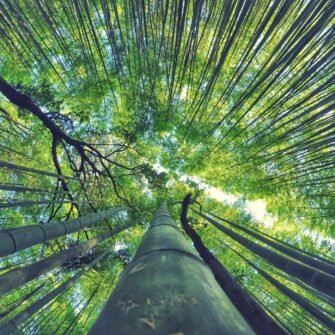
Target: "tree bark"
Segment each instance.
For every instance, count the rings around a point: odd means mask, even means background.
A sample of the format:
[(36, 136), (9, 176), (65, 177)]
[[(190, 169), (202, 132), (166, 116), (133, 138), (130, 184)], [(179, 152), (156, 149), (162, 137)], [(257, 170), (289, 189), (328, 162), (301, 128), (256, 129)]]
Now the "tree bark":
[(46, 128), (48, 128), (53, 135), (57, 137), (62, 138), (70, 144), (76, 146), (76, 144), (81, 142), (74, 140), (69, 136), (61, 129), (35, 104), (31, 98), (24, 94), (18, 91), (0, 76), (0, 90), (3, 95), (11, 102), (17, 106), (21, 108), (29, 110), (30, 112), (42, 121)]
[(141, 335), (154, 334), (223, 335), (255, 334), (219, 286), (210, 270), (189, 245), (167, 211), (165, 203), (163, 203), (157, 212), (148, 230), (145, 234), (133, 260), (129, 263), (122, 275), (114, 291), (108, 300), (102, 312), (88, 334), (109, 334), (128, 335), (132, 334)]

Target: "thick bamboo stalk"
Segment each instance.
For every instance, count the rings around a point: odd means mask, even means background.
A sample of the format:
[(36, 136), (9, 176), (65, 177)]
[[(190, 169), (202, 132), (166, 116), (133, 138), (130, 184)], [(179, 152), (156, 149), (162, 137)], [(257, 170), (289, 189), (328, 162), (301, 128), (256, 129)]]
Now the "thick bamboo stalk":
[(9, 202), (11, 201), (5, 202), (0, 202), (0, 209), (3, 208), (23, 207), (29, 207), (37, 205), (46, 205), (69, 203), (74, 203), (70, 201), (64, 201), (58, 200), (60, 201), (41, 200), (32, 201), (26, 200), (28, 201), (21, 201)]
[(24, 267), (15, 269), (0, 276), (0, 296), (30, 281), (64, 263), (72, 258), (81, 254), (87, 250), (95, 247), (104, 240), (136, 224), (136, 222), (131, 222), (131, 223), (123, 225), (89, 240), (44, 259)]
[(198, 214), (230, 237), (254, 253), (266, 260), (279, 269), (299, 279), (308, 285), (334, 298), (335, 296), (335, 277), (329, 274), (284, 256), (260, 245), (223, 226), (211, 218), (201, 213)]
[(47, 176), (54, 177), (61, 179), (66, 179), (75, 180), (75, 178), (67, 176), (55, 174), (50, 172), (44, 171), (38, 169), (30, 168), (23, 166), (21, 166), (14, 164), (6, 162), (0, 161), (0, 168), (7, 168), (13, 170), (17, 170), (32, 173), (43, 175)]
[[(281, 244), (266, 237), (252, 230), (230, 221), (209, 213), (210, 214), (221, 220), (238, 229), (263, 242), (281, 252), (297, 260), (310, 266), (320, 270), (328, 273), (334, 276), (335, 274), (335, 266), (330, 264), (314, 258), (308, 255), (306, 255), (285, 245)], [(201, 213), (193, 209), (191, 210), (199, 215)]]
[(27, 302), (28, 300), (45, 286), (45, 283), (43, 283), (36, 288), (31, 291), (23, 297), (14, 302), (8, 309), (0, 314), (0, 320), (4, 318), (10, 313), (15, 310), (18, 306), (23, 304)]
[(117, 213), (124, 210), (130, 210), (129, 208), (123, 207), (118, 207), (97, 213), (93, 213), (86, 216), (75, 219), (62, 222), (55, 222), (47, 224), (41, 224), (0, 230), (0, 256), (5, 256), (14, 253), (18, 251), (49, 240), (68, 234), (78, 231), (84, 227), (88, 227), (98, 222), (108, 218)]
[(50, 302), (59, 295), (66, 291), (69, 288), (83, 275), (99, 261), (107, 255), (110, 251), (110, 248), (100, 255), (87, 265), (81, 270), (72, 277), (62, 284), (22, 311), (16, 315), (5, 324), (1, 326), (0, 335), (7, 335), (12, 334), (18, 331), (19, 325), (23, 323), (27, 319)]
[(325, 325), (335, 333), (335, 322), (329, 317), (320, 311), (320, 309), (314, 306), (304, 297), (281, 283), (268, 273), (246, 258), (238, 252), (229, 246), (230, 245), (225, 244), (226, 246), (244, 260), (248, 264), (252, 267), (258, 272), (274, 286), (284, 294), (288, 296), (293, 301), (312, 315), (321, 323)]
[(238, 310), (257, 334), (262, 334), (281, 335), (288, 334), (282, 326), (268, 315), (255, 298), (249, 294), (249, 293), (229, 272), (204, 244), (201, 239), (201, 238), (188, 222), (187, 215), (188, 206), (191, 202), (191, 196), (189, 193), (184, 199), (182, 205), (182, 210), (180, 216), (181, 223), (185, 231), (191, 239), (195, 248), (206, 264), (210, 267), (217, 281), (221, 287), (226, 293)]
[(164, 202), (157, 212), (136, 253), (133, 260), (129, 263), (122, 275), (115, 289), (108, 300), (102, 312), (88, 334), (146, 335), (151, 334), (224, 335), (255, 334), (217, 283), (211, 271), (186, 241), (176, 224), (171, 218)]

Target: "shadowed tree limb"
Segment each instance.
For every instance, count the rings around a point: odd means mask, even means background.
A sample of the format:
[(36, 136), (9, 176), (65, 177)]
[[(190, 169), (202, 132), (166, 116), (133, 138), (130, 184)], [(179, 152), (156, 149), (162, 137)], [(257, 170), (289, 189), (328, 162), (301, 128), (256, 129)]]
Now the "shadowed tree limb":
[[(52, 153), (53, 163), (59, 175), (63, 175), (59, 162), (59, 158), (57, 152), (57, 148), (60, 144), (65, 148), (67, 145), (73, 148), (79, 155), (79, 164), (76, 164), (71, 150), (65, 150), (71, 168), (75, 174), (77, 179), (83, 178), (85, 182), (88, 175), (92, 173), (96, 175), (104, 176), (112, 182), (114, 191), (118, 198), (124, 200), (130, 206), (129, 202), (122, 187), (117, 181), (115, 176), (111, 173), (109, 164), (125, 170), (131, 171), (134, 175), (139, 173), (139, 166), (129, 167), (110, 158), (111, 154), (115, 153), (104, 154), (90, 143), (80, 140), (75, 139), (63, 131), (53, 120), (48, 113), (44, 113), (33, 101), (30, 97), (20, 92), (0, 77), (0, 90), (5, 97), (11, 102), (20, 108), (27, 110), (32, 114), (37, 117), (50, 132), (52, 136), (52, 145), (51, 149)], [(60, 180), (63, 189), (73, 204), (71, 205), (78, 209), (70, 190), (65, 180)], [(124, 145), (126, 150), (128, 145)]]

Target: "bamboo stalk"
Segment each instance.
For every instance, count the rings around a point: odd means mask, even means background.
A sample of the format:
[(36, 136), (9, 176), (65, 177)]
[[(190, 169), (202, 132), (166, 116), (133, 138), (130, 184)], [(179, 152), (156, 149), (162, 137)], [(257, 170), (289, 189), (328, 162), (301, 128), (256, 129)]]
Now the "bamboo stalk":
[(0, 276), (0, 296), (1, 296), (17, 287), (29, 282), (41, 275), (63, 264), (70, 259), (79, 255), (89, 249), (96, 247), (99, 243), (128, 228), (134, 226), (137, 222), (132, 222), (127, 224), (123, 225), (80, 244), (65, 250), (27, 266), (10, 271)]
[(128, 265), (120, 278), (118, 283), (97, 320), (88, 334), (128, 334), (145, 335), (153, 333), (158, 334), (183, 334), (192, 335), (199, 334), (224, 335), (255, 334), (226, 295), (221, 289), (210, 270), (194, 251), (178, 229), (177, 224), (171, 219), (164, 202), (158, 210), (133, 259)]
[(111, 216), (124, 210), (130, 210), (129, 208), (123, 207), (119, 207), (96, 213), (92, 213), (86, 216), (61, 222), (56, 222), (45, 224), (32, 225), (24, 227), (20, 227), (0, 230), (0, 256), (5, 256), (14, 253), (18, 251), (49, 240), (68, 234), (78, 231), (83, 228), (88, 227)]
[(335, 277), (325, 272), (321, 271), (290, 258), (284, 256), (260, 245), (225, 227), (209, 217), (199, 212), (200, 216), (212, 224), (217, 228), (236, 241), (251, 251), (269, 262), (281, 270), (299, 279), (308, 285), (334, 298), (335, 296)]
[(62, 284), (22, 311), (16, 315), (0, 328), (0, 335), (6, 335), (14, 333), (18, 330), (19, 325), (46, 305), (59, 295), (66, 291), (69, 288), (85, 274), (85, 273), (110, 252), (110, 249), (108, 249), (92, 261), (81, 270), (72, 277)]

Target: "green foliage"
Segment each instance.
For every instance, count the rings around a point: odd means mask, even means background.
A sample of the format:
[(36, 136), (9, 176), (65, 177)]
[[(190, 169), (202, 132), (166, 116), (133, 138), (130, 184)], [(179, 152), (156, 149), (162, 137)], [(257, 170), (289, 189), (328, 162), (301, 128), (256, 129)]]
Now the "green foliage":
[[(0, 184), (34, 188), (39, 190), (11, 191), (0, 189), (0, 204), (22, 203), (16, 207), (1, 208), (0, 228), (6, 228), (66, 219), (120, 205), (130, 205), (134, 210), (131, 214), (109, 221), (113, 227), (127, 220), (138, 219), (140, 224), (114, 240), (122, 246), (77, 284), (74, 290), (61, 296), (56, 303), (64, 312), (59, 320), (73, 320), (78, 313), (81, 299), (87, 299), (100, 279), (113, 275), (113, 286), (124, 265), (133, 254), (159, 203), (165, 199), (172, 215), (177, 221), (180, 211), (180, 201), (189, 192), (207, 209), (239, 223), (253, 226), (309, 252), (334, 257), (335, 242), (333, 138), (334, 65), (333, 2), (321, 1), (317, 3), (299, 0), (294, 5), (289, 2), (262, 0), (254, 2), (204, 1), (147, 1), (135, 3), (124, 1), (6, 1), (0, 5), (0, 75), (20, 92), (29, 96), (50, 120), (73, 139), (89, 143), (109, 159), (102, 160), (91, 154), (81, 174), (82, 153), (66, 142), (57, 143), (55, 150), (63, 176), (75, 178), (66, 180), (67, 192), (61, 179), (40, 173), (0, 167)], [(1, 160), (24, 167), (58, 174), (52, 150), (53, 134), (39, 118), (0, 95), (0, 144)], [(108, 224), (102, 221), (94, 229), (60, 238), (0, 260), (3, 273), (13, 266), (24, 265), (106, 231)], [(234, 275), (252, 291), (252, 285), (263, 285), (265, 281), (218, 241), (215, 230), (201, 220), (191, 217), (192, 224)], [(91, 325), (110, 290), (104, 279), (92, 301), (92, 306), (85, 311), (71, 331), (77, 333)], [(246, 208), (248, 203), (258, 200), (265, 202), (267, 213), (273, 220), (271, 229), (253, 217)], [(210, 196), (208, 190), (213, 188), (237, 199), (233, 204)], [(28, 286), (4, 298), (0, 305), (6, 310), (7, 303), (29, 291)], [(64, 279), (75, 267), (61, 268), (60, 280)], [(33, 331), (47, 334), (35, 319)], [(47, 203), (28, 206), (21, 204), (28, 201), (43, 201)], [(95, 254), (110, 245), (110, 241), (95, 250)], [(65, 331), (70, 323), (65, 322), (57, 331)], [(280, 310), (282, 305), (274, 303), (273, 310)]]

